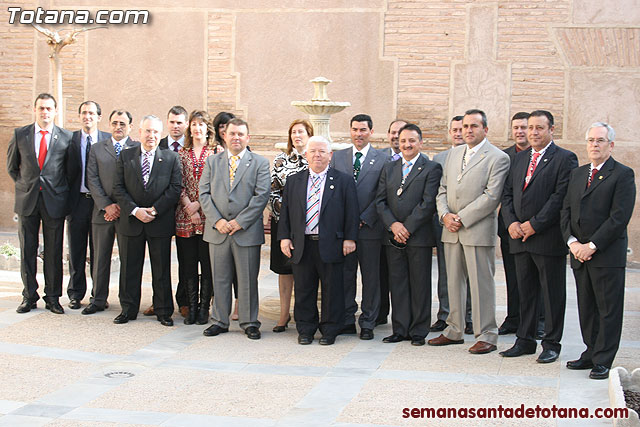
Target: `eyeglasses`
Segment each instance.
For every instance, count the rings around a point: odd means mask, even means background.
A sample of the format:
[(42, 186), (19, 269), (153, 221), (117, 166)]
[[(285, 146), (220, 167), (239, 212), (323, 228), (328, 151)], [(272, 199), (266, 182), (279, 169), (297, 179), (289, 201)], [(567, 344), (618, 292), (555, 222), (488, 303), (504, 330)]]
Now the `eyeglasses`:
[(593, 145), (602, 145), (609, 142), (609, 140), (604, 138), (588, 138), (587, 141), (588, 144)]

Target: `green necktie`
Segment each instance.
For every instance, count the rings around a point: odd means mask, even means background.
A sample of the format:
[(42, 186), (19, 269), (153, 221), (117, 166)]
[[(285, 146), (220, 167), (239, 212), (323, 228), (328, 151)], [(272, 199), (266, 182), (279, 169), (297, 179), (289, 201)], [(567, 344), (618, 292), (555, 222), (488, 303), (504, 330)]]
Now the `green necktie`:
[(359, 173), (360, 173), (361, 165), (360, 158), (362, 157), (362, 153), (360, 152), (356, 152), (355, 155), (356, 159), (354, 163), (354, 179), (357, 181)]

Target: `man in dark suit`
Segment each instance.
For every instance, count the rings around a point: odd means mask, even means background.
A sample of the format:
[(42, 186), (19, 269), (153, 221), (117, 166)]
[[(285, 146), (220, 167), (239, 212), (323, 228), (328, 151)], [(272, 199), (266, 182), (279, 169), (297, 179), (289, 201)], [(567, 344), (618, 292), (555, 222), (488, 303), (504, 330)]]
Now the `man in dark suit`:
[(520, 318), (515, 345), (499, 354), (505, 357), (516, 357), (525, 354), (535, 354), (538, 299), (543, 298), (545, 307), (545, 335), (542, 341), (543, 350), (536, 361), (540, 363), (549, 363), (558, 359), (561, 348), (560, 341), (562, 337), (566, 302), (566, 244), (562, 238), (560, 227), (560, 212), (567, 189), (570, 173), (578, 164), (576, 154), (559, 147), (553, 142), (554, 119), (550, 111), (536, 110), (531, 113), (528, 119), (528, 138), (531, 148), (516, 155), (504, 188), (501, 213), (510, 236), (510, 252), (514, 253), (520, 300)]
[(23, 300), (16, 311), (20, 313), (25, 313), (36, 307), (36, 301), (40, 298), (37, 292), (38, 284), (36, 278), (36, 260), (39, 242), (39, 228), (42, 221), (44, 242), (44, 260), (45, 296), (46, 308), (57, 314), (65, 313), (59, 301), (62, 291), (62, 252), (64, 217), (68, 212), (69, 181), (76, 172), (69, 165), (68, 157), (72, 133), (54, 125), (54, 120), (57, 110), (56, 100), (49, 94), (43, 93), (38, 95), (34, 103), (35, 123), (14, 130), (13, 137), (9, 143), (7, 155), (7, 167), (8, 173), (15, 183), (15, 199), (14, 212), (18, 214), (21, 263), (21, 275), (23, 283)]
[[(158, 147), (162, 149), (167, 149), (171, 148), (176, 153), (183, 149), (185, 138), (184, 137), (188, 124), (188, 114), (185, 108), (179, 105), (175, 105), (169, 111), (167, 117), (167, 126), (169, 134), (161, 139)], [(175, 296), (181, 315), (186, 318), (189, 312), (187, 292), (182, 280), (184, 263), (181, 259), (182, 253), (177, 251), (178, 257), (178, 283)], [(142, 313), (146, 316), (154, 316), (153, 304)]]
[(377, 209), (385, 229), (390, 231), (384, 242), (390, 274), (393, 334), (383, 339), (386, 344), (411, 339), (412, 345), (424, 345), (426, 336), (429, 332), (431, 313), (431, 252), (436, 243), (432, 225), (432, 220), (436, 207), (435, 200), (439, 187), (442, 169), (439, 164), (431, 161), (420, 152), (423, 140), (420, 128), (413, 124), (407, 124), (402, 129), (399, 136), (402, 158), (385, 165), (380, 177), (376, 202)]
[(248, 150), (247, 146), (250, 139), (249, 126), (243, 119), (235, 118), (228, 122), (225, 134), (226, 151), (207, 158), (199, 184), (199, 200), (206, 217), (204, 240), (208, 242), (214, 283), (213, 325), (202, 332), (206, 336), (214, 336), (228, 332), (231, 311), (232, 283), (236, 271), (238, 280), (239, 322), (247, 338), (256, 340), (262, 338), (259, 329), (261, 324), (258, 318), (259, 307), (258, 278), (260, 263), (260, 249), (264, 241), (263, 212), (267, 204), (270, 192), (269, 163), (267, 159)]
[(90, 152), (87, 168), (87, 183), (93, 199), (92, 229), (93, 251), (95, 256), (92, 269), (93, 285), (92, 293), (89, 305), (83, 309), (82, 314), (87, 315), (102, 311), (106, 308), (109, 288), (113, 245), (120, 216), (120, 208), (115, 199), (114, 192), (117, 159), (122, 151), (134, 147), (138, 144), (128, 137), (132, 127), (132, 115), (126, 110), (114, 110), (109, 117), (112, 136), (99, 142), (93, 146)]
[(607, 378), (619, 346), (623, 318), (626, 258), (628, 242), (627, 227), (633, 212), (636, 195), (634, 170), (614, 160), (611, 153), (614, 146), (615, 132), (607, 123), (598, 122), (592, 124), (586, 135), (588, 157), (591, 162), (572, 171), (561, 215), (561, 224), (563, 239), (569, 245), (571, 262), (577, 287), (578, 310), (583, 341), (587, 347), (578, 360), (567, 361), (567, 369), (591, 369), (590, 378), (595, 379)]
[(374, 338), (373, 329), (375, 328), (380, 306), (380, 256), (383, 231), (382, 224), (379, 220), (375, 204), (376, 192), (381, 171), (389, 156), (372, 147), (369, 141), (373, 131), (372, 118), (365, 114), (358, 114), (351, 119), (350, 128), (352, 147), (335, 152), (331, 160), (330, 166), (341, 172), (351, 175), (356, 183), (360, 220), (356, 251), (346, 257), (344, 268), (345, 316), (343, 334), (356, 334), (355, 317), (358, 307), (356, 300), (357, 272), (359, 264), (362, 280), (362, 289), (361, 312), (358, 322), (361, 329), (360, 339), (369, 340)]
[[(278, 234), (283, 254), (291, 259), (293, 269), (295, 292), (294, 316), (298, 333), (298, 344), (307, 345), (313, 342), (315, 332), (320, 329), (322, 336), (319, 343), (323, 345), (332, 345), (343, 327), (345, 302), (343, 288), (345, 257), (355, 251), (358, 233), (359, 213), (355, 184), (352, 177), (329, 167), (332, 154), (329, 141), (321, 136), (314, 136), (308, 140), (306, 153), (309, 169), (288, 177), (284, 190)], [(322, 301), (320, 317), (318, 315), (317, 302), (318, 280), (321, 284)]]
[[(389, 273), (384, 245), (381, 245), (380, 260), (380, 307), (377, 320), (375, 325), (386, 324), (390, 309)], [(387, 135), (387, 140), (389, 144), (388, 148), (382, 149), (382, 152), (387, 155), (388, 161), (394, 161), (400, 158), (401, 154), (399, 146), (399, 133), (402, 127), (408, 123), (404, 120), (400, 119), (396, 119), (390, 123)]]
[[(86, 268), (87, 242), (89, 246), (90, 271), (93, 271), (94, 254), (92, 241), (91, 220), (94, 202), (88, 186), (87, 169), (89, 154), (93, 145), (110, 137), (110, 133), (97, 130), (102, 117), (100, 105), (94, 101), (83, 101), (78, 110), (83, 129), (74, 131), (70, 148), (69, 159), (74, 168), (78, 170), (76, 177), (70, 184), (69, 207), (70, 212), (67, 218), (67, 231), (69, 251), (69, 272), (70, 276), (67, 288), (67, 294), (69, 298), (69, 309), (79, 309), (86, 292)], [(92, 275), (92, 280), (96, 277)]]
[(162, 130), (162, 121), (155, 116), (145, 116), (140, 123), (140, 145), (121, 152), (117, 162), (114, 195), (120, 207), (120, 218), (118, 226), (118, 236), (120, 243), (120, 259), (121, 263), (119, 297), (123, 312), (114, 319), (114, 323), (121, 324), (137, 318), (140, 302), (142, 273), (144, 264), (145, 242), (148, 246), (152, 272), (153, 304), (158, 321), (165, 326), (172, 326), (173, 301), (171, 293), (171, 269), (170, 252), (171, 238), (175, 232), (175, 208), (182, 190), (182, 178), (179, 158), (177, 154), (170, 150), (158, 150), (157, 146)]

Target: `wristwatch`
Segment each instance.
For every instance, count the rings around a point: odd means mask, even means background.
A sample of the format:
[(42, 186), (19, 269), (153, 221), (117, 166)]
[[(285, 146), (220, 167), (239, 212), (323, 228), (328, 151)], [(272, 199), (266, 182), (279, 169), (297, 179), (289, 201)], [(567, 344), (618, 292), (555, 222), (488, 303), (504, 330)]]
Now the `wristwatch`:
[(588, 246), (591, 250), (597, 250), (597, 249), (596, 245), (592, 242), (590, 242), (589, 241)]

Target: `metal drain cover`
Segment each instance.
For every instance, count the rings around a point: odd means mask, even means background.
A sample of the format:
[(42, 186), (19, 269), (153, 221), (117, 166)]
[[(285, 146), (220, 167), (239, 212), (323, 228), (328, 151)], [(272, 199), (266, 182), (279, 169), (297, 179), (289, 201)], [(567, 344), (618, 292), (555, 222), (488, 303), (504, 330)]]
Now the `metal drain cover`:
[(114, 371), (104, 374), (105, 377), (110, 378), (130, 378), (134, 376), (135, 374), (125, 371)]

